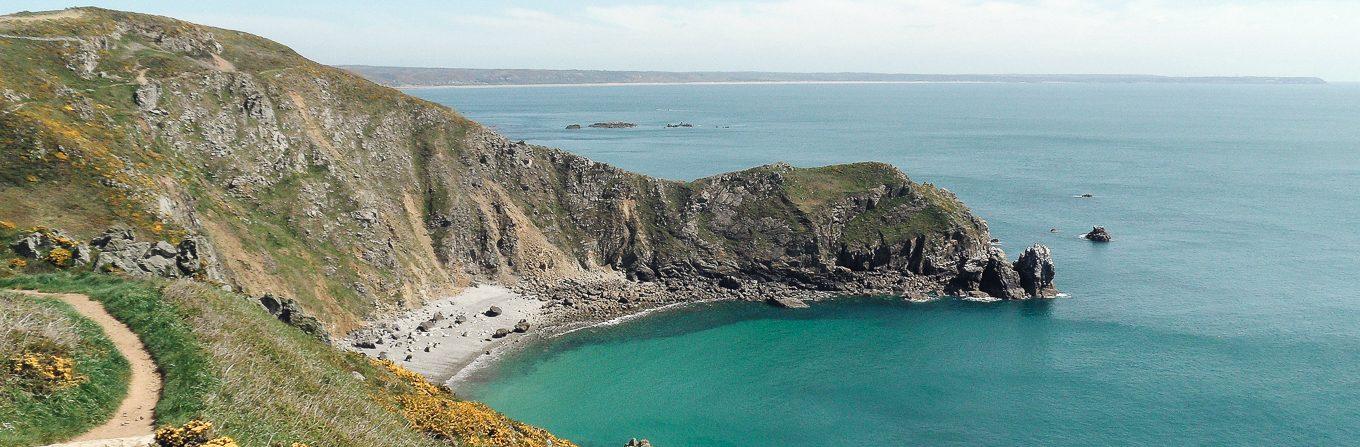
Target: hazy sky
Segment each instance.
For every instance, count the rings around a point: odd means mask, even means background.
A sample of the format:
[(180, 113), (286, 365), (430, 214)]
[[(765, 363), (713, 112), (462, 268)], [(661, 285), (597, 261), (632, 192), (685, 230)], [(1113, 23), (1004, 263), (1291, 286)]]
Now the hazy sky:
[[(181, 1), (85, 1), (99, 6), (161, 14), (216, 26), (244, 30), (277, 40), (322, 63), (490, 68), (561, 68), (674, 70), (857, 71), (913, 73), (1125, 73), (1179, 75), (1251, 75), (1318, 76), (1335, 81), (1360, 81), (1360, 0), (896, 0), (777, 0), (732, 2), (647, 0), (507, 1)], [(37, 0), (3, 0), (0, 11), (62, 9), (72, 3)]]

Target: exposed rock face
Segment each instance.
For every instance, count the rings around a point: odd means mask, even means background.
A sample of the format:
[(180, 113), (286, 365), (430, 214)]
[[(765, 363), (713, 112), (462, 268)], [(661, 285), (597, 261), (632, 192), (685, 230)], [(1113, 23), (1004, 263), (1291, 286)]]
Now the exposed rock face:
[(986, 293), (992, 297), (1007, 299), (1024, 299), (1030, 296), (1021, 285), (1022, 281), (1020, 275), (1006, 259), (1003, 251), (998, 248), (992, 248), (981, 277), (978, 290)]
[(176, 246), (164, 241), (148, 242), (136, 242), (135, 237), (130, 229), (122, 228), (114, 228), (106, 231), (91, 241), (91, 247), (99, 249), (94, 259), (94, 266), (97, 271), (125, 273), (134, 276), (148, 276), (173, 278), (194, 276), (203, 272), (196, 243), (190, 239), (186, 239)]
[[(566, 291), (553, 302), (571, 309), (610, 311), (671, 294), (686, 297), (721, 296), (758, 300), (777, 295), (880, 293), (907, 295), (984, 292), (1006, 298), (1030, 297), (1013, 266), (990, 251), (988, 227), (949, 191), (912, 180), (893, 166), (874, 162), (803, 169), (779, 163), (682, 183), (647, 177), (555, 149), (510, 140), (449, 110), (304, 59), (285, 47), (256, 36), (141, 15), (88, 8), (76, 26), (90, 50), (77, 61), (47, 45), (17, 40), (4, 50), (34, 53), (23, 65), (0, 60), (1, 107), (0, 136), (8, 145), (5, 171), (42, 173), (41, 183), (7, 176), (0, 186), (26, 193), (37, 184), (68, 184), (83, 197), (54, 205), (55, 214), (25, 216), (38, 222), (71, 216), (136, 225), (140, 234), (192, 235), (173, 248), (134, 240), (132, 232), (103, 235), (92, 244), (96, 267), (135, 274), (185, 276), (199, 271), (255, 296), (270, 293), (321, 304), (312, 310), (318, 318), (348, 330), (362, 318), (451, 292), (459, 283), (492, 282), (531, 289)], [(49, 85), (74, 68), (91, 77), (79, 86)], [(10, 32), (42, 35), (49, 30), (16, 22)], [(131, 95), (90, 94), (139, 85)], [(591, 127), (631, 127), (616, 121)]]
[(280, 320), (318, 338), (322, 341), (329, 344), (331, 340), (329, 334), (319, 320), (305, 312), (296, 301), (290, 298), (283, 298), (270, 294), (266, 294), (257, 299), (266, 311)]
[(1107, 242), (1111, 241), (1111, 235), (1104, 227), (1096, 226), (1083, 237), (1089, 240), (1096, 242)]
[(1021, 285), (1028, 295), (1038, 297), (1052, 297), (1058, 294), (1053, 282), (1055, 271), (1050, 250), (1045, 246), (1038, 244), (1034, 244), (1021, 254), (1014, 266), (1019, 275)]

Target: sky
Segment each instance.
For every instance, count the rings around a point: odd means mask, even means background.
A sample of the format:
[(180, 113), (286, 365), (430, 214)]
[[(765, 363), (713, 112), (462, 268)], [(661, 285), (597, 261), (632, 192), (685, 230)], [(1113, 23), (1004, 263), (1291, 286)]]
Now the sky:
[(44, 0), (0, 0), (0, 13), (89, 5), (165, 15), (204, 24), (246, 31), (276, 40), (321, 63), (474, 68), (530, 68), (687, 71), (757, 71), (921, 73), (925, 74), (1002, 73), (1152, 74), (1182, 76), (1317, 76), (1332, 81), (1360, 81), (1360, 0), (799, 0), (715, 1), (632, 0), (440, 1), (248, 0), (232, 1), (86, 1), (77, 4)]

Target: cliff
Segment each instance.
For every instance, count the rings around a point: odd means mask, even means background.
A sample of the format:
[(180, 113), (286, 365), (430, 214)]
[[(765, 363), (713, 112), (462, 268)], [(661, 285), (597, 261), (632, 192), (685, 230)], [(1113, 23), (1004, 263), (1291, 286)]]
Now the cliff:
[(257, 36), (154, 16), (91, 8), (0, 16), (0, 219), (16, 227), (62, 228), (76, 240), (89, 240), (111, 226), (128, 225), (138, 239), (165, 242), (193, 248), (194, 276), (231, 285), (251, 295), (272, 294), (294, 297), (333, 332), (349, 331), (366, 318), (447, 294), (476, 281), (539, 286), (590, 280), (634, 284), (704, 284), (731, 291), (744, 283), (775, 284), (787, 289), (858, 293), (954, 293), (1014, 299), (1052, 295), (1052, 265), (1045, 248), (1034, 246), (1013, 264), (991, 245), (986, 225), (946, 190), (914, 181), (892, 166), (873, 162), (807, 169), (778, 164), (687, 182), (650, 178), (554, 149), (509, 140), (443, 106), (417, 99), (346, 72), (307, 60), (286, 47)]

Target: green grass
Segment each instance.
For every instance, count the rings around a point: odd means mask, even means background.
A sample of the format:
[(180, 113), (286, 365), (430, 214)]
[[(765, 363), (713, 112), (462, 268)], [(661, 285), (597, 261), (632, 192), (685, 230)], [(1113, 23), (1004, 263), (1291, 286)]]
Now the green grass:
[(93, 274), (58, 274), (0, 278), (0, 288), (27, 289), (49, 292), (83, 293), (102, 303), (108, 312), (131, 328), (138, 335), (163, 372), (163, 391), (154, 413), (159, 423), (182, 423), (201, 413), (205, 405), (203, 397), (214, 391), (217, 386), (205, 348), (193, 334), (193, 329), (183, 318), (189, 313), (174, 304), (162, 301), (154, 283), (123, 280), (112, 276)]
[[(391, 395), (410, 387), (387, 371), (376, 368), (363, 356), (329, 347), (310, 336), (269, 316), (257, 303), (247, 297), (191, 281), (133, 280), (98, 274), (53, 274), (0, 279), (0, 288), (19, 288), (88, 294), (135, 331), (156, 360), (166, 379), (162, 400), (156, 409), (157, 425), (178, 424), (197, 418), (214, 423), (217, 433), (233, 437), (243, 446), (265, 446), (302, 442), (314, 447), (333, 446), (432, 446), (447, 445), (409, 427), (404, 417), (392, 406)], [(357, 380), (354, 371), (365, 377)]]
[(76, 375), (84, 378), (77, 386), (45, 392), (32, 381), (0, 373), (0, 445), (9, 446), (41, 445), (68, 439), (100, 424), (111, 416), (126, 394), (131, 372), (128, 361), (122, 357), (97, 324), (81, 316), (67, 304), (55, 299), (0, 292), (0, 357), (6, 362), (13, 357), (26, 352), (59, 353), (74, 360)]

